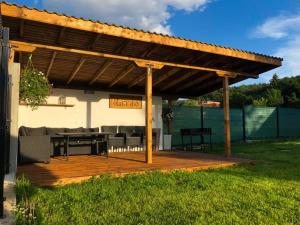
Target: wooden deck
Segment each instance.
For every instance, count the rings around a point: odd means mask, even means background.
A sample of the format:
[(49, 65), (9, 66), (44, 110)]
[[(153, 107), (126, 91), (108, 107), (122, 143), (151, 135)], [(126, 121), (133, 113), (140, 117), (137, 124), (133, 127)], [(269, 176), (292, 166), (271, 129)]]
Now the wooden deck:
[(143, 173), (147, 171), (159, 170), (162, 171), (181, 170), (190, 171), (231, 166), (247, 162), (247, 160), (237, 159), (233, 158), (229, 159), (219, 156), (208, 154), (194, 152), (180, 151), (162, 151), (153, 153), (153, 164), (145, 164), (145, 152), (112, 153), (108, 159), (103, 156), (90, 155), (70, 156), (68, 161), (61, 157), (52, 158), (50, 164), (38, 163), (23, 165), (18, 167), (18, 176), (23, 174), (32, 181), (35, 185), (45, 186), (58, 185), (82, 181), (101, 174), (112, 174), (117, 176), (121, 176), (125, 174), (136, 173)]

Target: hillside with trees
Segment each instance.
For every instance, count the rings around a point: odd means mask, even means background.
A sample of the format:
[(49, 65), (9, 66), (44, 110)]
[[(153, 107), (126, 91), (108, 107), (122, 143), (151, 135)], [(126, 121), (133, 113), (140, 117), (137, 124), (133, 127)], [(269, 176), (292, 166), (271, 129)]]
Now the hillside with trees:
[[(247, 85), (243, 85), (234, 87), (230, 87), (230, 105), (233, 107), (242, 107), (243, 105), (266, 106), (270, 106), (295, 107), (300, 108), (300, 76), (291, 77), (287, 77), (280, 79), (275, 73), (269, 83)], [(190, 100), (180, 101), (180, 104), (189, 105), (197, 105), (201, 100), (208, 101), (218, 101), (222, 103), (223, 97), (222, 89), (219, 90), (200, 97), (200, 99), (194, 100)]]

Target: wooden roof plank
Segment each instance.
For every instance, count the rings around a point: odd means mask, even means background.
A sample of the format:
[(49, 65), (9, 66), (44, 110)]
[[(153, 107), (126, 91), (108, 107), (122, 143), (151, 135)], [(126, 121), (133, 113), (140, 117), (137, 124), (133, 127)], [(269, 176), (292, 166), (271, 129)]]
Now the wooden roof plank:
[(93, 21), (86, 20), (58, 14), (20, 6), (7, 4), (2, 2), (1, 5), (1, 11), (2, 15), (22, 19), (35, 21), (43, 23), (76, 29), (85, 31), (98, 33), (140, 41), (182, 48), (215, 54), (231, 57), (271, 64), (275, 66), (281, 66), (282, 59), (241, 50), (228, 48), (222, 46), (218, 46), (205, 43), (187, 40), (174, 37), (127, 28)]

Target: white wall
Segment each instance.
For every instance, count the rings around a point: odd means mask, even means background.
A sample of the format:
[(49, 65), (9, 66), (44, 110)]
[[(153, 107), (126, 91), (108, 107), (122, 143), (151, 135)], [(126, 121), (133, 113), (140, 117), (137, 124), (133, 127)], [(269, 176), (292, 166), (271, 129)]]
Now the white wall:
[[(19, 105), (19, 126), (38, 127), (42, 126), (55, 127), (66, 127), (70, 128), (81, 127), (100, 127), (103, 125), (137, 125), (145, 126), (145, 104), (144, 95), (143, 98), (142, 109), (123, 109), (109, 108), (109, 94), (113, 94), (115, 93), (101, 92), (96, 92), (93, 94), (85, 94), (83, 90), (59, 89), (54, 88), (47, 101), (48, 104), (57, 104), (59, 96), (66, 96), (66, 103), (75, 105), (72, 107), (41, 106), (36, 110), (32, 110), (29, 106)], [(153, 128), (161, 128), (161, 149), (162, 147), (162, 131), (163, 127), (161, 115), (162, 113), (162, 98), (153, 96)]]

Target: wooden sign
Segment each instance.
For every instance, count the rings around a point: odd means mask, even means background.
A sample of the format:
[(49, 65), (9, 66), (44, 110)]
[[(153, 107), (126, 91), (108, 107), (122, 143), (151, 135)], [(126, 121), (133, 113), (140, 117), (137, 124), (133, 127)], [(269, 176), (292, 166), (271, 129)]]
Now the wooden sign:
[(138, 96), (122, 95), (110, 95), (109, 100), (109, 107), (111, 108), (115, 108), (132, 109), (141, 109), (142, 107), (142, 96)]

